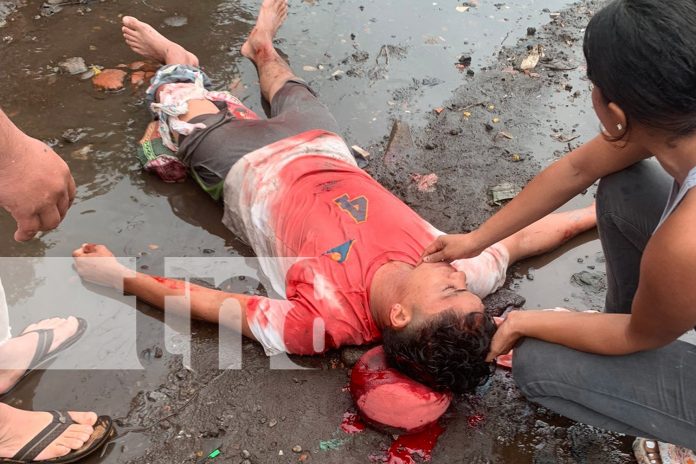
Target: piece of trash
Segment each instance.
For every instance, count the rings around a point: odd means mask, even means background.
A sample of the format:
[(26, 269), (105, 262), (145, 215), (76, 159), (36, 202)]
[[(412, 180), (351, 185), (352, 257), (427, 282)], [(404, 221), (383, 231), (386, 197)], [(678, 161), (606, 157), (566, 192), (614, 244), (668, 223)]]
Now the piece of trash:
[(514, 162), (518, 162), (522, 160), (521, 156), (518, 154), (514, 154), (511, 156), (511, 160)]
[(293, 453), (294, 452), (297, 453), (301, 453), (302, 451), (302, 447), (299, 445), (297, 445), (292, 448)]
[(512, 199), (518, 195), (521, 190), (513, 184), (508, 182), (504, 182), (495, 186), (491, 188), (490, 192), (495, 205), (499, 206), (505, 201)]
[(464, 118), (468, 119), (471, 115), (472, 113), (468, 111), (464, 111), (462, 114), (463, 118)]
[(88, 71), (88, 69), (83, 58), (79, 57), (71, 57), (59, 63), (59, 67), (65, 72), (71, 75), (81, 74)]
[(188, 18), (185, 16), (170, 16), (172, 17), (165, 18), (163, 22), (164, 22), (165, 25), (172, 27), (182, 27), (188, 24)]
[(365, 159), (369, 159), (370, 155), (370, 153), (365, 150), (357, 145), (354, 145), (350, 147), (352, 150), (363, 158)]
[(347, 440), (336, 438), (330, 440), (324, 441), (320, 441), (319, 445), (320, 451), (325, 451), (336, 450), (343, 446)]
[(550, 135), (550, 137), (559, 142), (563, 143), (567, 143), (575, 140), (580, 137), (580, 135), (576, 135), (572, 137), (568, 137), (561, 133), (555, 133)]
[(490, 112), (491, 111), (495, 109), (495, 105), (491, 104), (487, 106), (487, 108)]
[(472, 57), (469, 55), (461, 55), (458, 60), (458, 64), (462, 65), (462, 66), (466, 67), (470, 66), (472, 61)]
[(500, 122), (500, 118), (498, 117), (494, 117), (492, 120), (492, 122), (496, 124)]
[(61, 137), (65, 142), (70, 143), (76, 143), (87, 135), (86, 129), (82, 128), (72, 128), (66, 130), (62, 133)]
[(303, 65), (303, 70), (307, 72), (315, 72), (319, 69), (318, 68), (313, 66), (305, 65), (304, 67)]
[(278, 454), (279, 456), (283, 456), (284, 454), (283, 450), (279, 450)]
[(438, 176), (433, 173), (428, 174), (411, 174), (412, 179), (415, 183), (418, 190), (422, 192), (431, 193), (436, 190), (435, 186), (438, 181)]
[(160, 248), (159, 245), (155, 244), (149, 244), (148, 247), (150, 250), (156, 250)]
[(505, 138), (509, 140), (512, 140), (514, 137), (510, 134), (504, 131), (500, 131), (497, 135)]
[(442, 107), (438, 107), (433, 110), (436, 114), (440, 115), (438, 114), (441, 114), (444, 110), (444, 108)]
[(544, 57), (543, 48), (540, 44), (533, 47), (527, 57), (523, 59), (520, 65), (520, 69), (524, 71), (528, 71), (534, 69), (539, 63), (540, 59)]
[(130, 77), (131, 85), (136, 88), (144, 84), (145, 80), (145, 72), (143, 71), (136, 71), (132, 73)]
[(462, 5), (460, 5), (455, 8), (456, 10), (457, 11), (461, 13), (468, 11), (470, 7), (468, 6)]
[(126, 72), (119, 69), (106, 69), (93, 77), (92, 80), (93, 85), (99, 90), (108, 91), (118, 91), (124, 89), (124, 80), (126, 76)]
[(89, 158), (89, 154), (93, 151), (92, 149), (92, 145), (90, 144), (85, 146), (80, 149), (73, 151), (71, 155), (74, 159), (82, 160), (86, 160)]

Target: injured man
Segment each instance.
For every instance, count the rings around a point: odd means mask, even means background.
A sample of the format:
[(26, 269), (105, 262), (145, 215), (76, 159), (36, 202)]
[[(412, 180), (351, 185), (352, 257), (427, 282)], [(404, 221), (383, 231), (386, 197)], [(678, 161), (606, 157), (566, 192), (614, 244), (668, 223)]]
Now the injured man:
[[(496, 324), (485, 312), (481, 299), (502, 286), (510, 263), (551, 250), (596, 224), (594, 205), (578, 210), (550, 215), (494, 245), (475, 258), (446, 263), (423, 263), (419, 260), (424, 248), (441, 233), (357, 166), (349, 148), (339, 135), (336, 120), (305, 82), (296, 77), (274, 49), (272, 40), (287, 15), (287, 0), (264, 0), (257, 22), (241, 52), (257, 66), (263, 97), (271, 103), (271, 119), (260, 119), (228, 94), (209, 91), (196, 56), (159, 34), (152, 27), (131, 17), (123, 17), (123, 32), (128, 46), (145, 57), (163, 63), (147, 92), (164, 142), (192, 175), (213, 196), (221, 195), (224, 205), (223, 222), (261, 257), (263, 271), (286, 298), (278, 299), (230, 293), (189, 284), (190, 311), (193, 317), (214, 323), (229, 320), (220, 311), (240, 310), (242, 335), (261, 343), (269, 356), (282, 352), (309, 355), (344, 346), (382, 343), (390, 361), (408, 375), (438, 390), (469, 392), (488, 378), (493, 366), (485, 360)], [(121, 265), (104, 245), (86, 244), (74, 252), (77, 270), (84, 280), (120, 289), (162, 309), (168, 296), (183, 296), (188, 284), (134, 272)], [(239, 304), (223, 304), (231, 299)]]

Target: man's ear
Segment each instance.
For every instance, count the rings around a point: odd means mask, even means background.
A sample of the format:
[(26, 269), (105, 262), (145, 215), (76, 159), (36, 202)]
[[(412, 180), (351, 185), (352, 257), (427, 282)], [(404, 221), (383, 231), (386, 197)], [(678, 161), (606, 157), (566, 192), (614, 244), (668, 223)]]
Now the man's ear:
[(410, 309), (405, 307), (398, 303), (394, 303), (390, 308), (389, 314), (389, 318), (390, 326), (395, 329), (403, 329), (411, 322), (412, 318), (412, 313)]

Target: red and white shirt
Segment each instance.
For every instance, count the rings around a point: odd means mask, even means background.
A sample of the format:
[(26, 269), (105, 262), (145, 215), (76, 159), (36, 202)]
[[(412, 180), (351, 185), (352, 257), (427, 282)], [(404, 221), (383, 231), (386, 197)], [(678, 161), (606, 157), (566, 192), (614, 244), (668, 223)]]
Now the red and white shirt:
[[(357, 166), (343, 139), (332, 133), (316, 130), (285, 139), (249, 154), (235, 164), (225, 180), (225, 213), (223, 222), (240, 237), (245, 237), (259, 258), (263, 269), (278, 293), (286, 296), (286, 301), (253, 296), (248, 302), (247, 317), (251, 330), (268, 355), (284, 352), (299, 354), (316, 354), (345, 345), (358, 345), (380, 341), (381, 335), (369, 309), (370, 287), (374, 274), (382, 265), (395, 260), (415, 265), (425, 247), (441, 233)], [(504, 282), (509, 258), (507, 250), (497, 243), (476, 258), (456, 261), (454, 266), (466, 272), (470, 291), (482, 297), (497, 290)]]

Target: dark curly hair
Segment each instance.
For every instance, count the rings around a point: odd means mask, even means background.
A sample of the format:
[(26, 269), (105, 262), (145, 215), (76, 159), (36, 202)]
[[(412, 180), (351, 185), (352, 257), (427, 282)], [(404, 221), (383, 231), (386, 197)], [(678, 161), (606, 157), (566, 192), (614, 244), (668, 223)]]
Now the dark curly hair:
[(437, 390), (450, 390), (456, 393), (469, 393), (487, 381), (495, 369), (495, 363), (488, 363), (484, 360), (488, 354), (492, 337), (498, 328), (492, 317), (484, 313), (474, 312), (463, 314), (453, 309), (449, 309), (414, 327), (409, 326), (404, 329), (396, 330), (390, 327), (383, 330), (383, 342), (386, 355), (392, 365), (408, 376)]
[(594, 15), (586, 29), (584, 41), (584, 53), (587, 63), (587, 75), (609, 101), (617, 103), (625, 112), (630, 124), (631, 120), (672, 133), (676, 137), (689, 135), (696, 131), (696, 36), (694, 21), (696, 17), (696, 2), (692, 0), (614, 0)]

